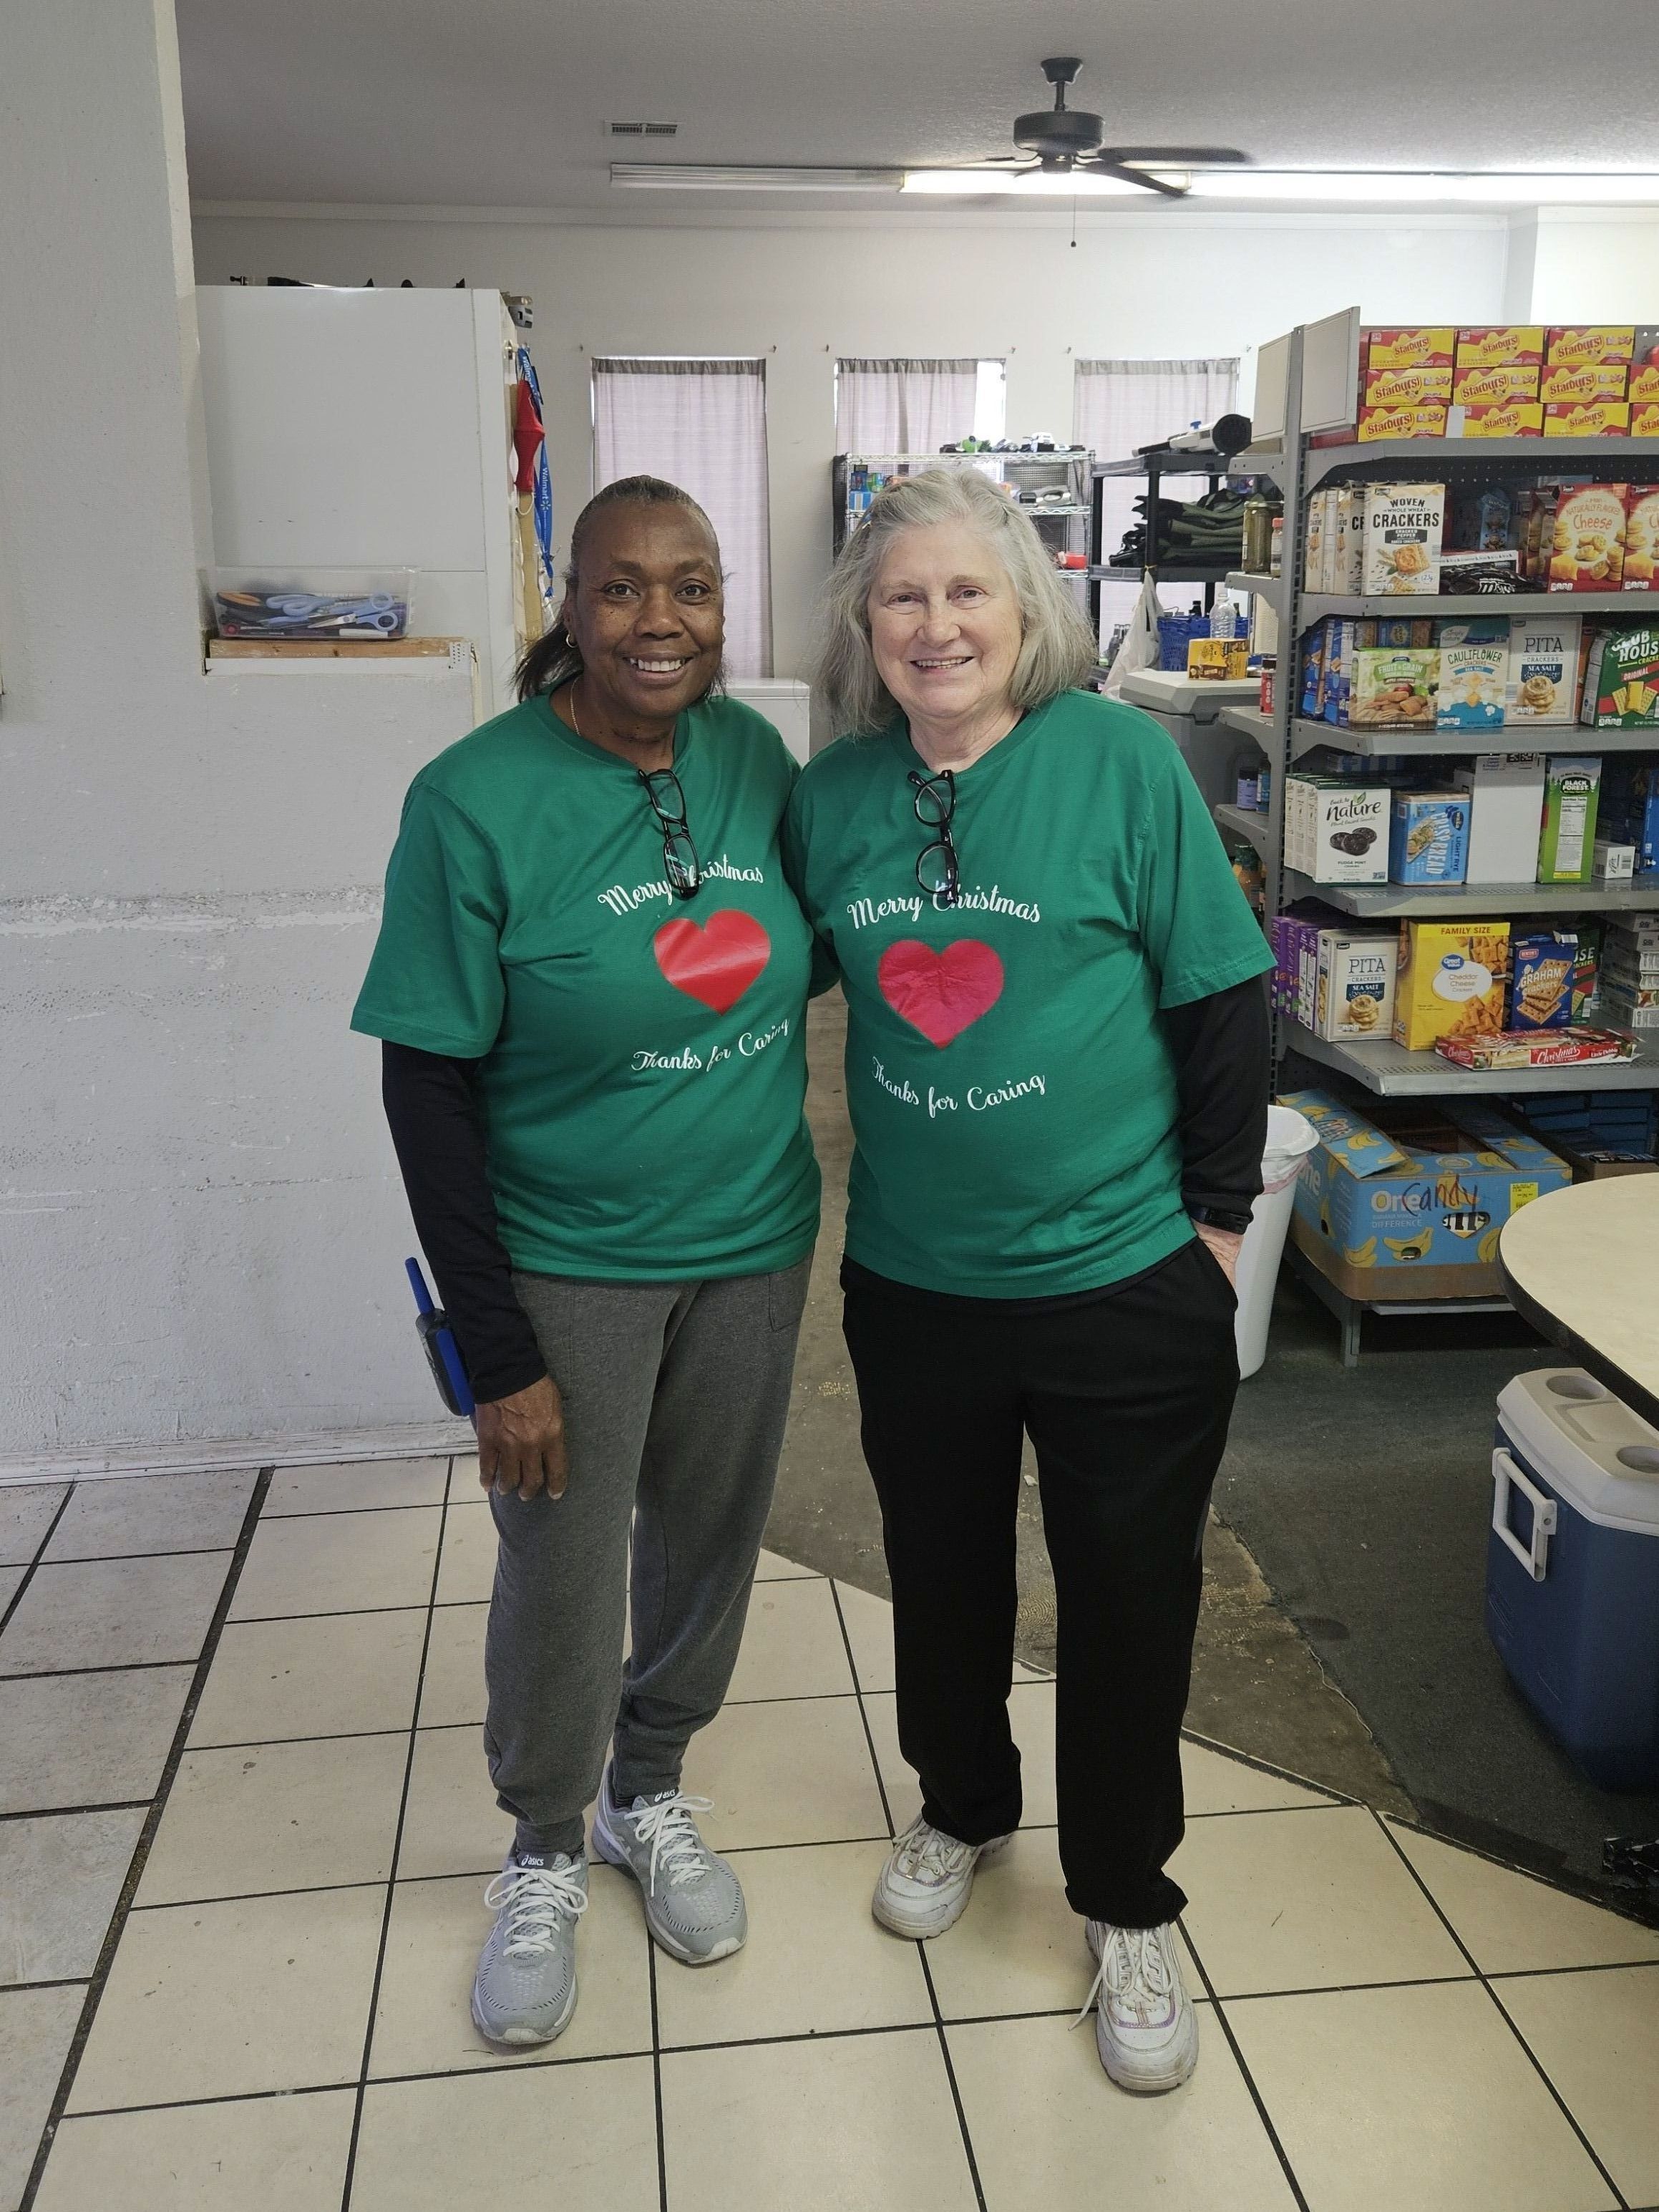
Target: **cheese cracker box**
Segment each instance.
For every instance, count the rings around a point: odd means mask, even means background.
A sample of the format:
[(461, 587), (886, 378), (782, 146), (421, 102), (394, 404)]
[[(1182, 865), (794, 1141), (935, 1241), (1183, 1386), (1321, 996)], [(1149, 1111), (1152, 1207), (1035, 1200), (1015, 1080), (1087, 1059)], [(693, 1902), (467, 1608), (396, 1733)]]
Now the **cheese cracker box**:
[(1500, 1117), (1459, 1100), (1452, 1123), (1442, 1102), (1379, 1100), (1372, 1121), (1325, 1092), (1308, 1090), (1279, 1098), (1310, 1121), (1319, 1139), (1296, 1188), (1291, 1237), (1323, 1274), (1349, 1296), (1366, 1300), (1402, 1296), (1407, 1277), (1413, 1297), (1462, 1297), (1501, 1291), (1496, 1250), (1502, 1225), (1521, 1206), (1571, 1182), (1567, 1164), (1534, 1138), (1522, 1135)]
[(1543, 326), (1492, 326), (1457, 330), (1455, 336), (1455, 366), (1457, 374), (1494, 368), (1528, 367), (1536, 371), (1543, 360), (1545, 333)]
[(1620, 589), (1626, 520), (1625, 484), (1592, 484), (1562, 489), (1555, 505), (1547, 566), (1549, 592), (1605, 592)]
[(1632, 485), (1626, 488), (1626, 535), (1622, 587), (1626, 592), (1647, 592), (1659, 589), (1659, 486)]
[(1547, 329), (1545, 360), (1547, 366), (1575, 367), (1607, 363), (1631, 363), (1635, 351), (1636, 330), (1634, 326), (1553, 326)]
[(1585, 726), (1596, 728), (1659, 728), (1659, 627), (1647, 626), (1603, 632), (1594, 639), (1586, 668), (1579, 720)]
[(1395, 405), (1362, 404), (1358, 412), (1358, 442), (1444, 438), (1448, 433), (1448, 408), (1445, 404)]
[(1553, 366), (1544, 368), (1536, 397), (1545, 403), (1622, 401), (1627, 398), (1628, 369), (1625, 363), (1588, 363), (1577, 367)]
[(1466, 880), (1470, 809), (1462, 792), (1396, 792), (1393, 803), (1389, 853), (1389, 878), (1395, 883), (1448, 884)]
[(1545, 403), (1543, 434), (1546, 439), (1628, 436), (1631, 410), (1626, 401)]
[(1509, 963), (1509, 921), (1407, 921), (1401, 923), (1394, 1028), (1395, 1042), (1413, 1050), (1429, 1049), (1439, 1036), (1501, 1029), (1504, 1025)]
[(1419, 366), (1402, 368), (1368, 368), (1364, 379), (1362, 405), (1368, 407), (1401, 406), (1404, 407), (1446, 406), (1453, 398), (1454, 370), (1449, 366)]
[(1511, 1028), (1517, 1030), (1565, 1028), (1571, 1023), (1574, 981), (1577, 965), (1577, 939), (1575, 932), (1535, 932), (1516, 934), (1511, 940)]
[(1468, 858), (1465, 879), (1471, 886), (1526, 884), (1534, 880), (1546, 776), (1545, 759), (1541, 754), (1485, 754), (1454, 771), (1450, 782), (1465, 794), (1471, 811)]
[(1459, 366), (1450, 396), (1456, 404), (1483, 407), (1517, 401), (1537, 401), (1540, 398), (1540, 371), (1537, 367), (1510, 366), (1466, 368)]
[(1455, 364), (1455, 331), (1452, 326), (1417, 326), (1410, 327), (1367, 328), (1361, 332), (1362, 361), (1365, 372), (1435, 367), (1451, 368)]
[(1367, 488), (1364, 518), (1364, 592), (1368, 595), (1408, 596), (1437, 593), (1445, 504), (1444, 484), (1386, 483)]
[(1541, 437), (1544, 433), (1544, 409), (1537, 400), (1514, 400), (1482, 405), (1454, 406), (1449, 412), (1448, 435), (1454, 438), (1498, 439), (1503, 438)]
[(1530, 615), (1510, 618), (1504, 711), (1505, 723), (1548, 726), (1571, 724), (1577, 720), (1582, 617), (1565, 612), (1559, 615)]
[(1600, 758), (1553, 755), (1548, 757), (1536, 880), (1541, 884), (1587, 884), (1591, 881), (1601, 764)]
[(1439, 670), (1436, 708), (1437, 727), (1446, 731), (1487, 732), (1504, 726), (1510, 653), (1510, 620), (1503, 615), (1442, 622), (1438, 626)]

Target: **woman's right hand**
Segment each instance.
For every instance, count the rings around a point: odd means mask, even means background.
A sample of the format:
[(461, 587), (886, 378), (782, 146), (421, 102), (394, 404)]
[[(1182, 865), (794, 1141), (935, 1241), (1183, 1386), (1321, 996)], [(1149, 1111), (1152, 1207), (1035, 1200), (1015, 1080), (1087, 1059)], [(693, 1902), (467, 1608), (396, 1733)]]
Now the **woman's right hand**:
[(477, 1404), (475, 1413), (482, 1488), (516, 1493), (527, 1500), (544, 1489), (555, 1499), (563, 1494), (568, 1473), (561, 1395), (550, 1376), (504, 1399)]

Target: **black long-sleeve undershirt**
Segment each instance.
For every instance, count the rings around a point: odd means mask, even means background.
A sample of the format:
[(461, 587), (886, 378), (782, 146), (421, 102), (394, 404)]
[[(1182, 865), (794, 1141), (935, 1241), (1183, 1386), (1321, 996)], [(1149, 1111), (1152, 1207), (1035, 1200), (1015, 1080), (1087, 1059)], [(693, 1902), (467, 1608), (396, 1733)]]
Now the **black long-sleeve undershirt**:
[[(533, 1333), (512, 1287), (512, 1263), (499, 1236), (474, 1062), (386, 1042), (383, 1045), (382, 1094), (415, 1226), (479, 1401), (494, 1401), (529, 1387), (547, 1372)], [(1255, 979), (1163, 1013), (1159, 1018), (1177, 1070), (1184, 1203), (1245, 1214), (1259, 1190), (1270, 1073), (1269, 1026), (1264, 986)]]

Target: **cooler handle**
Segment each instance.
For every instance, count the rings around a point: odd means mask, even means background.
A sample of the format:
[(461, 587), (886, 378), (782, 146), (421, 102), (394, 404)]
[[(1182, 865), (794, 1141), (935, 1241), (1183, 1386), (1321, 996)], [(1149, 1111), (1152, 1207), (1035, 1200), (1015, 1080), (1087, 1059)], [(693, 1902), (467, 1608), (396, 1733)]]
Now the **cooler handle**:
[[(1557, 1502), (1546, 1495), (1528, 1477), (1507, 1450), (1498, 1448), (1492, 1453), (1494, 1488), (1492, 1529), (1529, 1572), (1534, 1582), (1542, 1582), (1547, 1571), (1549, 1540), (1558, 1526)], [(1532, 1506), (1531, 1549), (1523, 1547), (1509, 1525), (1509, 1491), (1511, 1484), (1519, 1488)]]

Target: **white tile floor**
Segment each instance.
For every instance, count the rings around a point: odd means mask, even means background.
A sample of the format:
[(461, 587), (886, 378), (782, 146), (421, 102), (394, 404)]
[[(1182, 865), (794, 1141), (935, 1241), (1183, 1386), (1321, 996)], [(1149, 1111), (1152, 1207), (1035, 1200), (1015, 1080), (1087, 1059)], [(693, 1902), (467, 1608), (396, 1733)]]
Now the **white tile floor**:
[(1212, 1747), (1187, 1745), (1189, 1830), (1175, 1869), (1193, 1900), (1182, 1929), (1202, 2025), (1200, 2071), (1175, 2097), (1136, 2103), (1103, 2081), (1090, 2031), (1069, 2032), (1091, 1970), (1061, 1893), (1054, 1828), (1051, 1686), (1023, 1668), (1011, 1699), (1027, 1779), (1028, 1826), (954, 1931), (925, 1950), (880, 1932), (866, 1908), (887, 1838), (918, 1803), (896, 1744), (890, 1614), (879, 1600), (767, 1557), (728, 1707), (694, 1747), (686, 1784), (715, 1801), (705, 1831), (742, 1871), (753, 1933), (739, 1957), (696, 1973), (653, 1954), (626, 1879), (599, 1867), (580, 1941), (582, 1999), (572, 2029), (550, 2050), (508, 2058), (477, 2040), (466, 2011), (487, 1881), (505, 1844), (477, 1741), (492, 1528), (467, 1465), (425, 1462), (282, 1473), (264, 1490), (246, 1474), (0, 1491), (0, 2212), (462, 2212), (655, 2205), (679, 2212), (1057, 2212), (1107, 2203), (1186, 2212), (1583, 2212), (1659, 2203), (1659, 1934)]

